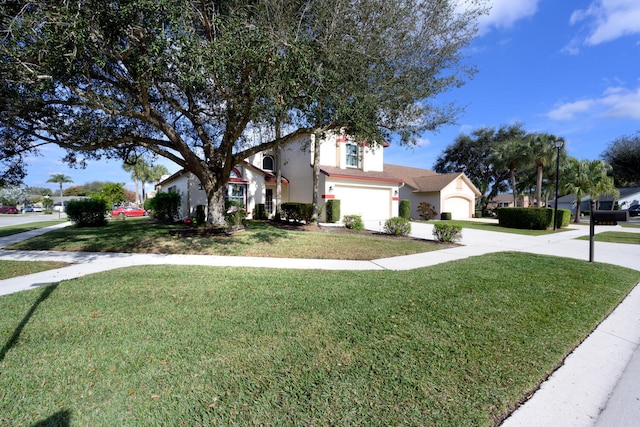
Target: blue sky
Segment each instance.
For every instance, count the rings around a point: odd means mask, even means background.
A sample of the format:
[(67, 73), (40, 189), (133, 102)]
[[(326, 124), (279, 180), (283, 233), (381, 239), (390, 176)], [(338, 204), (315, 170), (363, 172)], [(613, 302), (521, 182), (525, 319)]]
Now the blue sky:
[[(461, 88), (450, 91), (435, 101), (446, 103), (453, 101), (465, 108), (454, 125), (443, 127), (439, 132), (425, 134), (417, 147), (410, 149), (393, 144), (385, 150), (385, 163), (431, 169), (438, 156), (459, 135), (484, 126), (495, 127), (522, 122), (526, 131), (551, 133), (565, 138), (569, 155), (582, 159), (597, 159), (613, 139), (640, 131), (640, 0), (489, 0), (493, 10), (480, 22), (480, 33), (466, 52), (468, 62), (476, 66), (478, 71), (474, 78)], [(78, 185), (97, 180), (124, 183), (129, 190), (135, 188), (129, 174), (122, 169), (120, 161), (91, 162), (86, 170), (70, 169), (60, 161), (63, 155), (56, 147), (45, 147), (42, 151), (43, 156), (31, 158), (25, 183), (31, 186), (56, 187), (45, 182), (54, 173), (65, 173)], [(160, 161), (173, 173), (179, 168), (170, 162)]]

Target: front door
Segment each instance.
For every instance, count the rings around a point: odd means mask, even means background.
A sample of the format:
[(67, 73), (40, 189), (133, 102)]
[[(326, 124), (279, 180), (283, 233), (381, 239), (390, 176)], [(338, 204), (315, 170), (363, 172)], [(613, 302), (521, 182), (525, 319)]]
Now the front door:
[(273, 209), (273, 189), (266, 189), (265, 198), (265, 210), (268, 215), (270, 215), (274, 214)]

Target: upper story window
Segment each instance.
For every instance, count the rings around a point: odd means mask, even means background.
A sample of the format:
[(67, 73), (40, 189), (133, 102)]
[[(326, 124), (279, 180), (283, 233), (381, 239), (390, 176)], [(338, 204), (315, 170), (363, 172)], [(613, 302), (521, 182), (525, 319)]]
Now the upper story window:
[(358, 146), (352, 143), (348, 143), (346, 146), (346, 167), (354, 167), (356, 168), (360, 166), (359, 157), (359, 153)]
[(269, 155), (263, 157), (262, 164), (262, 168), (263, 170), (272, 171), (274, 170), (274, 160), (273, 156)]
[(230, 173), (230, 178), (232, 178), (241, 179), (242, 177), (239, 171), (235, 168), (233, 168)]

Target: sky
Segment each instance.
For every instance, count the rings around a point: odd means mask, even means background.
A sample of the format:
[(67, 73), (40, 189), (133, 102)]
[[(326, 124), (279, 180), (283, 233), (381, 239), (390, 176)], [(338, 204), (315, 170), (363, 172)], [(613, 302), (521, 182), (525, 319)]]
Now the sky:
[[(478, 36), (465, 51), (466, 61), (477, 68), (478, 73), (462, 87), (454, 89), (436, 98), (433, 102), (446, 104), (453, 101), (464, 109), (457, 118), (456, 123), (423, 135), (416, 147), (404, 147), (393, 141), (384, 153), (386, 163), (431, 169), (439, 155), (461, 134), (470, 134), (474, 129), (522, 123), (527, 132), (551, 133), (565, 139), (568, 154), (579, 159), (598, 159), (614, 139), (640, 131), (640, 0), (488, 0), (492, 11), (480, 21)], [(94, 181), (123, 182), (126, 188), (135, 190), (130, 174), (122, 170), (122, 163), (117, 161), (90, 162), (86, 169), (71, 169), (62, 163), (63, 151), (48, 145), (42, 149), (42, 156), (30, 158), (25, 183), (30, 186), (56, 188), (57, 184), (45, 183), (55, 173), (67, 174), (75, 183), (64, 185), (79, 185)], [(172, 174), (178, 170), (178, 166), (168, 161), (160, 160)]]

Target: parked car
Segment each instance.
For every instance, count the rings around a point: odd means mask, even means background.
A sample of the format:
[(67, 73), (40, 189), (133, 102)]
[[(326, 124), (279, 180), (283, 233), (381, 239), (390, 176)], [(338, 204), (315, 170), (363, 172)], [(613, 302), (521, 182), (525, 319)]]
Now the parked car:
[(147, 215), (147, 211), (145, 209), (134, 207), (119, 207), (110, 213), (112, 217), (138, 217)]
[(33, 206), (33, 211), (36, 212), (42, 212), (43, 210), (44, 209), (40, 206)]
[(640, 204), (633, 204), (628, 208), (629, 216), (632, 217), (640, 216)]
[(22, 208), (23, 213), (32, 212), (34, 212), (34, 207), (30, 205), (25, 205), (23, 209)]
[(0, 214), (17, 214), (19, 213), (18, 209), (14, 206), (3, 206), (1, 207), (0, 208)]

